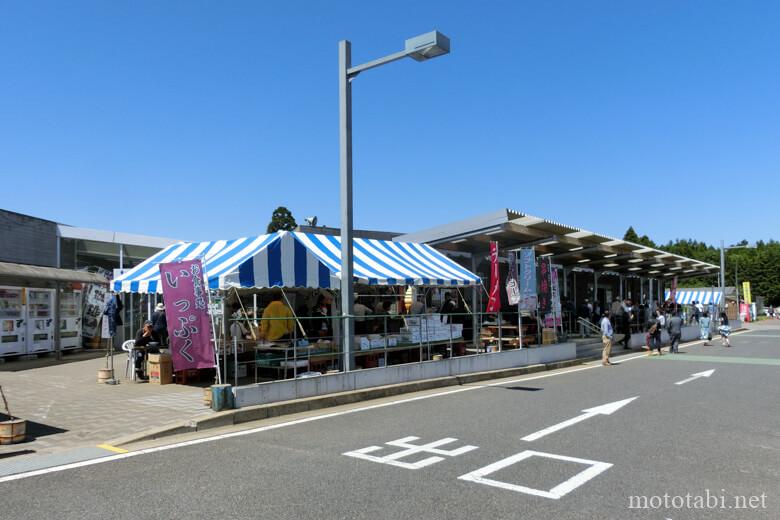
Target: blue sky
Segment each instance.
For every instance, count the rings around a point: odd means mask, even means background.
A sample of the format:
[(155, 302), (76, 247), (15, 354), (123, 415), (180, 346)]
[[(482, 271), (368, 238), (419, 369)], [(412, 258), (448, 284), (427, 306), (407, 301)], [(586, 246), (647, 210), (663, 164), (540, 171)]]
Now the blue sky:
[(778, 180), (780, 174), (780, 2), (661, 1), (335, 2), (98, 1), (32, 2), (10, 0), (0, 3), (0, 175), (3, 197), (0, 207), (75, 225), (195, 240), (226, 238), (263, 233), (274, 207), (285, 204), (299, 220), (315, 214), (323, 225), (339, 225), (337, 41), (351, 39), (355, 65), (401, 49), (405, 38), (437, 28), (452, 39), (452, 54), (424, 63), (405, 60), (364, 73), (353, 82), (355, 225), (360, 228), (411, 231), (506, 207), (619, 237), (629, 225), (659, 241), (690, 237), (711, 242), (776, 238)]

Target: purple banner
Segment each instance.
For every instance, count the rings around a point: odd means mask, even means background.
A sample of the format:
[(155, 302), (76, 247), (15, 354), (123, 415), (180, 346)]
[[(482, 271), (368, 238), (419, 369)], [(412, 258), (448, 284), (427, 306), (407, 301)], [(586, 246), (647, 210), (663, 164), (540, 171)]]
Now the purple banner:
[(552, 299), (551, 280), (550, 267), (551, 263), (549, 258), (540, 258), (538, 265), (538, 271), (537, 275), (538, 279), (538, 310), (543, 315), (552, 311)]
[(174, 371), (197, 368), (210, 368), (215, 366), (214, 351), (210, 343), (211, 335), (210, 318), (208, 312), (208, 302), (201, 259), (159, 264), (166, 309), (167, 325), (170, 341), (170, 347)]

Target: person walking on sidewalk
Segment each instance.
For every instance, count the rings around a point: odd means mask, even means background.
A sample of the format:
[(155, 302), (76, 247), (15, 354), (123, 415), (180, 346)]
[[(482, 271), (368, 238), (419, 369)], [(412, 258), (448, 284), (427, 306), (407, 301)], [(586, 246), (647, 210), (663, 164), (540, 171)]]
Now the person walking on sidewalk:
[(630, 349), (631, 331), (631, 322), (633, 318), (633, 306), (630, 299), (625, 299), (622, 303), (621, 307), (622, 315), (620, 321), (617, 323), (620, 328), (620, 332), (624, 334), (622, 342), (623, 344), (623, 349), (627, 350)]
[(721, 312), (720, 317), (720, 322), (719, 331), (721, 338), (722, 345), (726, 347), (730, 347), (729, 336), (731, 331), (728, 318), (725, 312)]
[(704, 311), (703, 315), (699, 322), (700, 330), (700, 340), (704, 340), (704, 346), (709, 346), (712, 338), (710, 328), (711, 324), (711, 320), (707, 311)]
[(602, 365), (607, 366), (611, 366), (612, 364), (609, 360), (611, 353), (613, 334), (613, 328), (610, 319), (610, 311), (605, 311), (600, 323), (603, 344), (602, 359)]
[(681, 337), (683, 322), (678, 313), (675, 312), (671, 318), (668, 321), (667, 327), (670, 338), (670, 347), (669, 352), (675, 354), (679, 353), (678, 349)]
[(658, 356), (662, 355), (661, 350), (661, 336), (664, 325), (663, 315), (659, 309), (654, 312), (654, 318), (650, 321), (650, 325), (648, 330), (649, 344), (648, 356), (653, 355), (653, 349), (657, 350)]

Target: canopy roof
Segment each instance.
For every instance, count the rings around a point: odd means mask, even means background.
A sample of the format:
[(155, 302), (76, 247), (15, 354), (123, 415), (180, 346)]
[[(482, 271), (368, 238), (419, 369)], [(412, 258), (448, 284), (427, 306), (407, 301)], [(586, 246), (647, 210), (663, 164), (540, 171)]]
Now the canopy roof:
[[(338, 288), (341, 270), (340, 237), (327, 235), (283, 231), (275, 233), (231, 240), (173, 244), (111, 282), (114, 292), (132, 292), (147, 293), (162, 292), (158, 264), (200, 258), (204, 261), (209, 287), (214, 289), (288, 287)], [(354, 276), (356, 282), (371, 285), (428, 285), (447, 286), (478, 285), (481, 281), (478, 277), (431, 247), (423, 244), (357, 238), (353, 240), (354, 254)]]
[(673, 276), (680, 278), (714, 276), (718, 271), (718, 266), (664, 251), (538, 217), (510, 209), (503, 209), (495, 212), (405, 235), (398, 236), (394, 240), (422, 242), (435, 246), (453, 256), (488, 255), (490, 241), (498, 241), (501, 252), (522, 247), (534, 246), (539, 256), (552, 257), (553, 263), (578, 270), (589, 270), (662, 279)]
[(0, 278), (4, 279), (9, 278), (15, 278), (27, 280), (48, 281), (54, 282), (77, 283), (108, 284), (108, 280), (99, 274), (83, 271), (30, 265), (13, 263), (0, 262)]

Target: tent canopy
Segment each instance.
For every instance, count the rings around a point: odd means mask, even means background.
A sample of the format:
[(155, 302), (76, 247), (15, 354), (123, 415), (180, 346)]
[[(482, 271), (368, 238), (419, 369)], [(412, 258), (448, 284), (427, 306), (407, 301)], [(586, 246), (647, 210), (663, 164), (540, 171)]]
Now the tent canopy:
[[(336, 236), (283, 231), (254, 237), (208, 242), (174, 244), (156, 254), (112, 282), (114, 292), (130, 292), (147, 293), (162, 292), (158, 264), (200, 258), (204, 261), (209, 287), (214, 289), (286, 287), (338, 288), (341, 270), (340, 237)], [(411, 243), (356, 238), (353, 242), (355, 282), (370, 285), (417, 285), (462, 286), (477, 285), (481, 283), (478, 277), (428, 245)]]
[[(721, 299), (721, 291), (717, 290), (695, 289), (678, 289), (676, 293), (675, 298), (677, 304), (690, 304), (693, 302), (698, 302), (704, 305), (713, 304), (719, 304)], [(669, 299), (671, 294), (669, 290), (665, 290), (665, 299)]]

